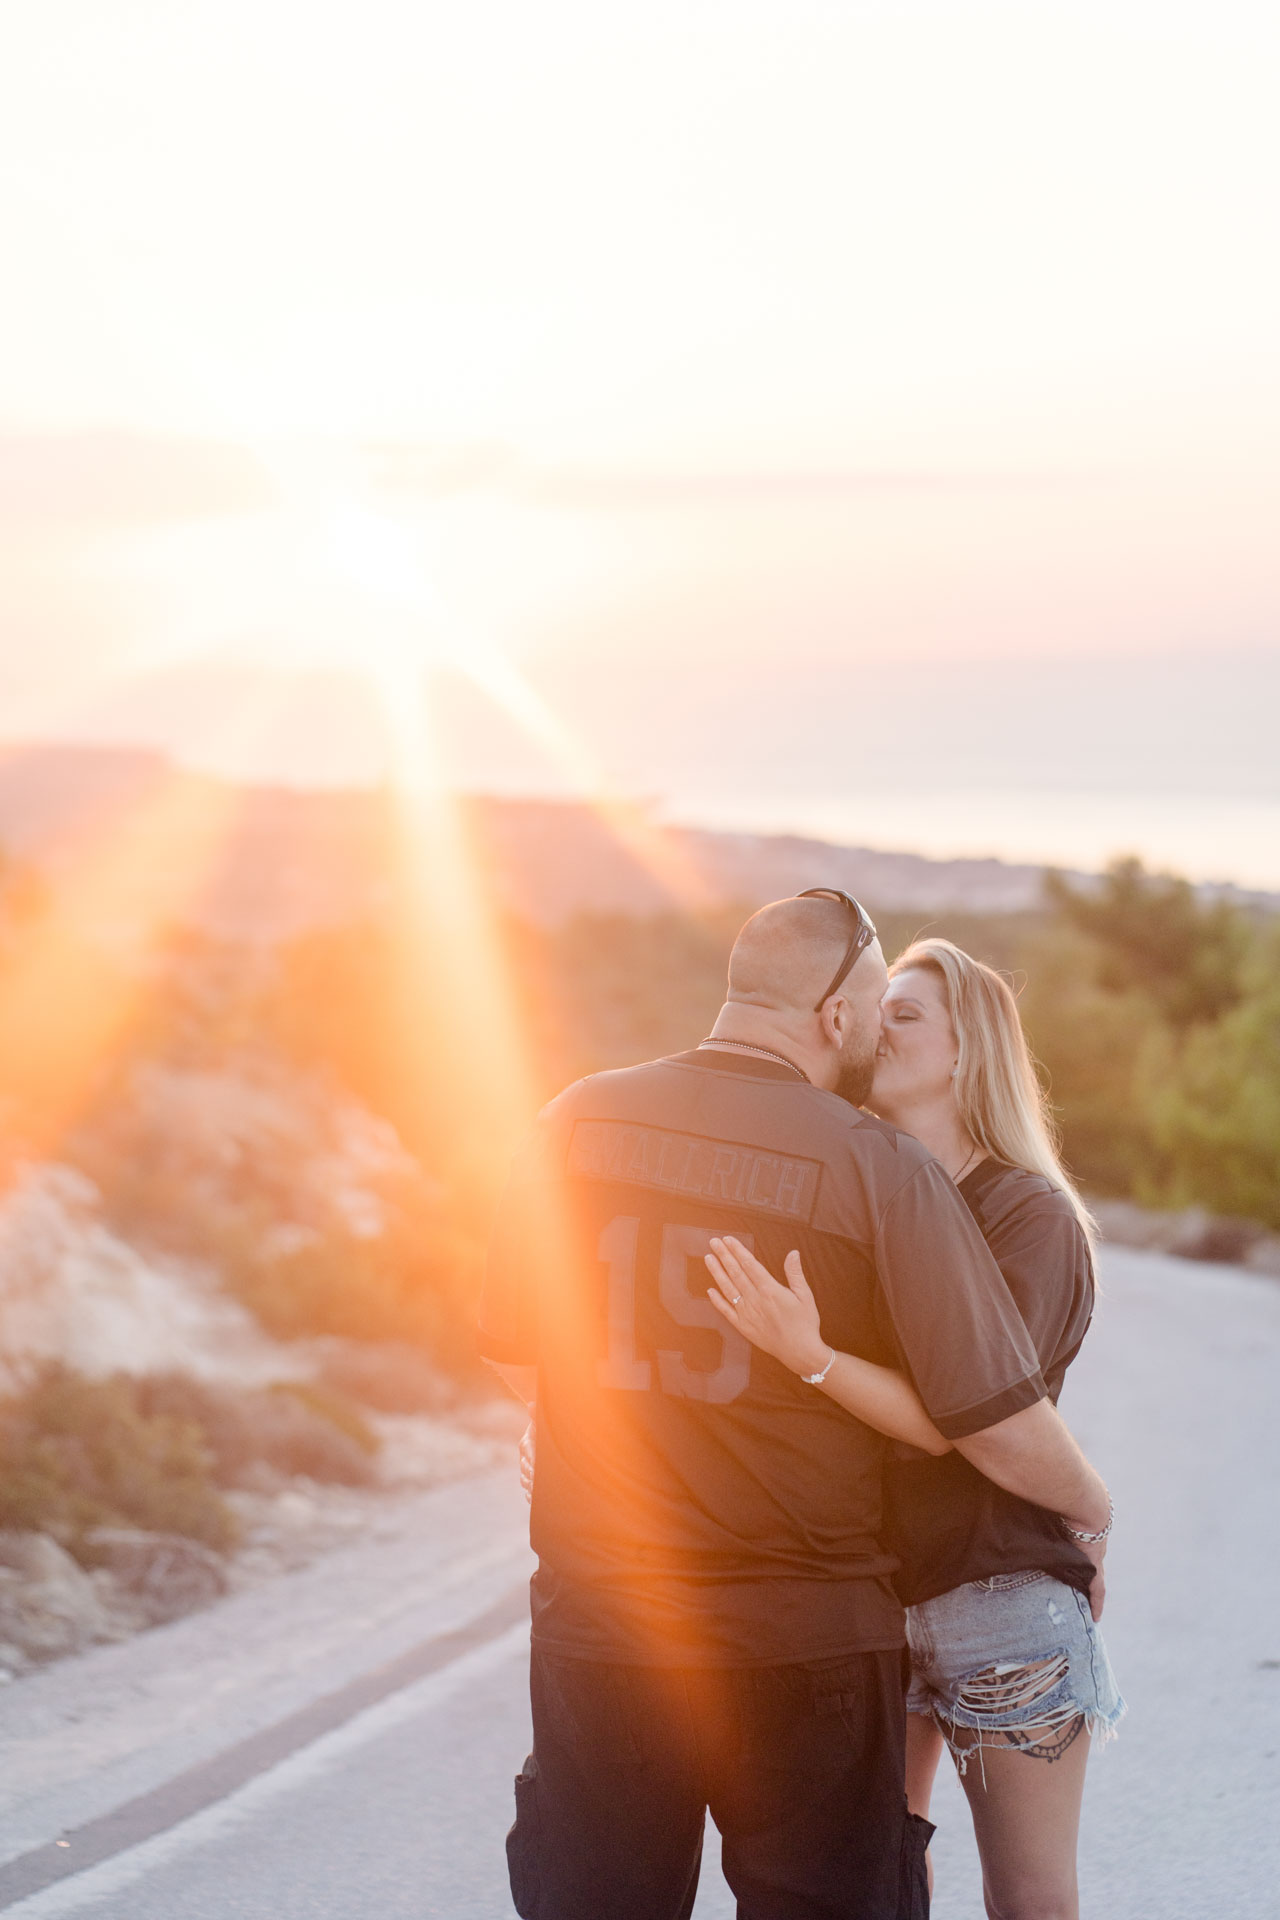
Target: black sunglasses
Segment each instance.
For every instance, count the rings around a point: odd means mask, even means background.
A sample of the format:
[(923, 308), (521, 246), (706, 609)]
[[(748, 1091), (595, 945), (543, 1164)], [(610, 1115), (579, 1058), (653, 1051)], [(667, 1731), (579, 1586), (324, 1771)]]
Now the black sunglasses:
[(844, 903), (855, 915), (855, 928), (842, 960), (830, 984), (815, 1006), (814, 1011), (819, 1011), (844, 980), (860, 954), (877, 936), (876, 927), (860, 903), (844, 890), (832, 887), (820, 887), (805, 890), (794, 897), (801, 898), (815, 898), (828, 897)]

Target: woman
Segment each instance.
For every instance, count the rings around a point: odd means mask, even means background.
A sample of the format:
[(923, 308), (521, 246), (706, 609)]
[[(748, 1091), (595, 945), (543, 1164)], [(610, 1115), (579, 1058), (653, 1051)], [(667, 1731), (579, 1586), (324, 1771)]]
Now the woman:
[[(727, 1321), (798, 1374), (826, 1373), (820, 1387), (867, 1424), (908, 1445), (887, 1463), (885, 1540), (903, 1563), (896, 1583), (907, 1610), (912, 1672), (908, 1701), (908, 1795), (911, 1811), (926, 1817), (944, 1739), (955, 1759), (972, 1812), (991, 1920), (1077, 1920), (1076, 1844), (1090, 1732), (1105, 1740), (1124, 1710), (1087, 1600), (1095, 1563), (1082, 1549), (1098, 1536), (1068, 1536), (1058, 1519), (984, 1480), (937, 1432), (905, 1376), (827, 1347), (797, 1254), (788, 1256), (784, 1287), (736, 1241), (713, 1241), (711, 1299)], [(1046, 1386), (1055, 1401), (1089, 1323), (1093, 1300), (1092, 1221), (1058, 1159), (1048, 1108), (1034, 1071), (1012, 992), (1000, 976), (943, 939), (913, 944), (891, 967), (870, 1107), (885, 1120), (922, 1140), (951, 1174), (985, 1236), (1037, 1347)]]

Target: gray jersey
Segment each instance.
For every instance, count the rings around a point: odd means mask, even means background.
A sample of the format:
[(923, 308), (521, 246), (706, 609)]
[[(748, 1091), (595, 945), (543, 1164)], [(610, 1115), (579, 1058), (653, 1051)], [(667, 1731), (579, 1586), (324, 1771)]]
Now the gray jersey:
[(588, 1657), (663, 1663), (771, 1663), (894, 1647), (902, 1642), (902, 1615), (887, 1578), (896, 1565), (878, 1541), (885, 1442), (728, 1327), (709, 1303), (703, 1256), (713, 1235), (737, 1234), (778, 1274), (787, 1251), (799, 1248), (830, 1344), (907, 1370), (937, 1427), (953, 1439), (986, 1427), (1044, 1396), (1036, 1349), (975, 1223), (943, 1169), (918, 1143), (769, 1060), (705, 1050), (583, 1080), (550, 1104), (516, 1167), (495, 1228), (481, 1319), (481, 1349), (493, 1359), (538, 1365), (538, 1452), (531, 1534), (541, 1565), (534, 1585), (535, 1637), (548, 1649)]

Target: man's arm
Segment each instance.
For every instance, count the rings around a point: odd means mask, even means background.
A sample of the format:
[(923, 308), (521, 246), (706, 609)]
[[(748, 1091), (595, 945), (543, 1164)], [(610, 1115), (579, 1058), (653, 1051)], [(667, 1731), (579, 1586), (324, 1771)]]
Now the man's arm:
[[(1083, 1454), (1051, 1401), (1045, 1398), (986, 1429), (953, 1440), (954, 1447), (984, 1475), (1009, 1492), (1062, 1516), (1073, 1527), (1090, 1533), (1107, 1528), (1112, 1506), (1105, 1484)], [(1105, 1594), (1103, 1566), (1107, 1540), (1079, 1544), (1097, 1569), (1089, 1593), (1094, 1620), (1101, 1617)]]
[[(877, 1231), (876, 1264), (896, 1339), (921, 1400), (938, 1431), (981, 1472), (1003, 1488), (1064, 1517), (1081, 1531), (1097, 1532), (1107, 1525), (1110, 1505), (1104, 1484), (1086, 1461), (1047, 1396), (1038, 1353), (1007, 1284), (963, 1200), (937, 1162), (927, 1161), (898, 1189), (882, 1212)], [(1090, 1594), (1095, 1618), (1102, 1612), (1104, 1542), (1080, 1544), (1097, 1569)]]
[(515, 1396), (533, 1413), (536, 1409), (537, 1365), (508, 1363), (487, 1359), (487, 1363)]
[(513, 1394), (524, 1403), (530, 1414), (530, 1422), (521, 1438), (519, 1449), (519, 1469), (521, 1484), (527, 1498), (531, 1502), (535, 1460), (536, 1438), (536, 1405), (537, 1365), (519, 1365), (488, 1360), (487, 1362)]

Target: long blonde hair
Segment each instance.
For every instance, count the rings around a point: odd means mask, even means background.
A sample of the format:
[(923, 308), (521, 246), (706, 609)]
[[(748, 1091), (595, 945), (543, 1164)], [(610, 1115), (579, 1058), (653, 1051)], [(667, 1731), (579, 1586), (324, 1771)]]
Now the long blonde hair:
[(960, 1115), (971, 1137), (984, 1152), (1004, 1162), (1039, 1174), (1066, 1196), (1091, 1246), (1096, 1240), (1098, 1226), (1061, 1162), (1058, 1128), (1027, 1042), (1012, 989), (1000, 974), (943, 938), (918, 939), (894, 959), (889, 971), (891, 978), (910, 968), (928, 969), (941, 980), (958, 1049), (955, 1090)]

